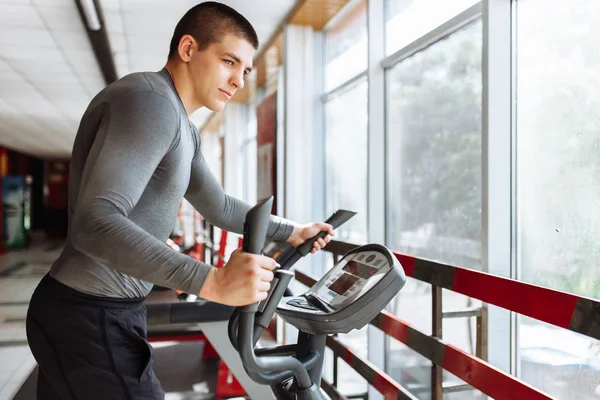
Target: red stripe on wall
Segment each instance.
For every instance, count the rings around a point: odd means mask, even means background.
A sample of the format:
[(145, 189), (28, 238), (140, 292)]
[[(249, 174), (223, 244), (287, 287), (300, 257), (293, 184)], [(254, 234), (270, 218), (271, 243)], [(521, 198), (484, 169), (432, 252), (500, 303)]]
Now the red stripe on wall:
[(488, 274), (477, 271), (460, 268), (456, 268), (452, 289), (454, 291), (515, 312), (564, 328), (568, 328), (577, 304), (578, 296), (545, 288), (538, 286)]
[(545, 400), (554, 398), (500, 370), (485, 362), (450, 345), (446, 345), (445, 354), (442, 367), (487, 395), (496, 399), (512, 399)]

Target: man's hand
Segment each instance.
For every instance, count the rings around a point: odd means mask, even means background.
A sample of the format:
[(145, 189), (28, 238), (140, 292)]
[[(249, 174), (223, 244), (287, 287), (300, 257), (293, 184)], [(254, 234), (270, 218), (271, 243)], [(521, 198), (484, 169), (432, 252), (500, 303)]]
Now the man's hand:
[(295, 247), (297, 247), (307, 240), (315, 236), (322, 231), (326, 231), (328, 234), (323, 238), (318, 239), (314, 244), (311, 253), (314, 253), (323, 248), (330, 242), (331, 238), (334, 234), (332, 225), (322, 222), (316, 222), (295, 227), (287, 241)]
[(226, 265), (222, 269), (212, 268), (209, 273), (199, 293), (199, 297), (222, 304), (233, 306), (245, 306), (266, 299), (269, 288), (274, 275), (272, 271), (276, 266), (275, 260), (265, 256), (246, 253), (237, 248), (232, 254)]

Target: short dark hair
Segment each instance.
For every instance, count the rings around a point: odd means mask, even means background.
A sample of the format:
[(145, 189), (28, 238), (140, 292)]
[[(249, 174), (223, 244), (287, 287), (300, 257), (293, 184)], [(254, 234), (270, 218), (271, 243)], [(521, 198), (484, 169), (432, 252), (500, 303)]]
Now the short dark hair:
[(178, 52), (179, 43), (182, 37), (187, 34), (191, 35), (198, 43), (199, 50), (202, 51), (209, 47), (212, 43), (218, 42), (227, 34), (233, 34), (247, 41), (257, 50), (259, 46), (258, 37), (251, 23), (243, 16), (231, 7), (217, 2), (207, 1), (198, 4), (187, 11), (177, 24), (172, 38), (170, 44), (169, 54), (168, 59), (173, 58)]

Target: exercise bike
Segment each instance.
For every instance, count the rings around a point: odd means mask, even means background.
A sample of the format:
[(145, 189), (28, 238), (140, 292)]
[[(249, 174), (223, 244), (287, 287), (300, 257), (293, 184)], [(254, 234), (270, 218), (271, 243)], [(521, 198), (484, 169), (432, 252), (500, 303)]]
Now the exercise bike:
[[(235, 309), (228, 323), (228, 334), (232, 345), (239, 353), (244, 369), (250, 378), (260, 384), (269, 385), (276, 399), (295, 400), (323, 400), (327, 399), (320, 386), (327, 335), (347, 332), (364, 327), (387, 305), (405, 284), (406, 278), (402, 267), (396, 258), (386, 247), (376, 244), (369, 244), (351, 250), (309, 290), (298, 296), (284, 297), (284, 293), (294, 274), (289, 270), (300, 258), (309, 253), (317, 239), (325, 236), (327, 232), (322, 232), (301, 245), (277, 257), (281, 267), (277, 269), (266, 300)], [(244, 227), (243, 251), (260, 255), (264, 245), (272, 202), (271, 197), (254, 206), (248, 213)], [(254, 348), (275, 312), (284, 320), (299, 330), (297, 343), (261, 349)], [(355, 213), (339, 209), (327, 222), (337, 227), (352, 217)]]

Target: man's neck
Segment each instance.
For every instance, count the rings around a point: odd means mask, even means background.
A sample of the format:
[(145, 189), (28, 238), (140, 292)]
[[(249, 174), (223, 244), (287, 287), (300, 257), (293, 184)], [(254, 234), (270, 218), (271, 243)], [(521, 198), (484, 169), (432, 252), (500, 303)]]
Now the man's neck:
[(191, 82), (188, 77), (187, 72), (184, 67), (169, 60), (164, 67), (170, 75), (174, 84), (176, 90), (183, 104), (188, 116), (201, 107), (192, 101), (193, 97), (193, 94)]

